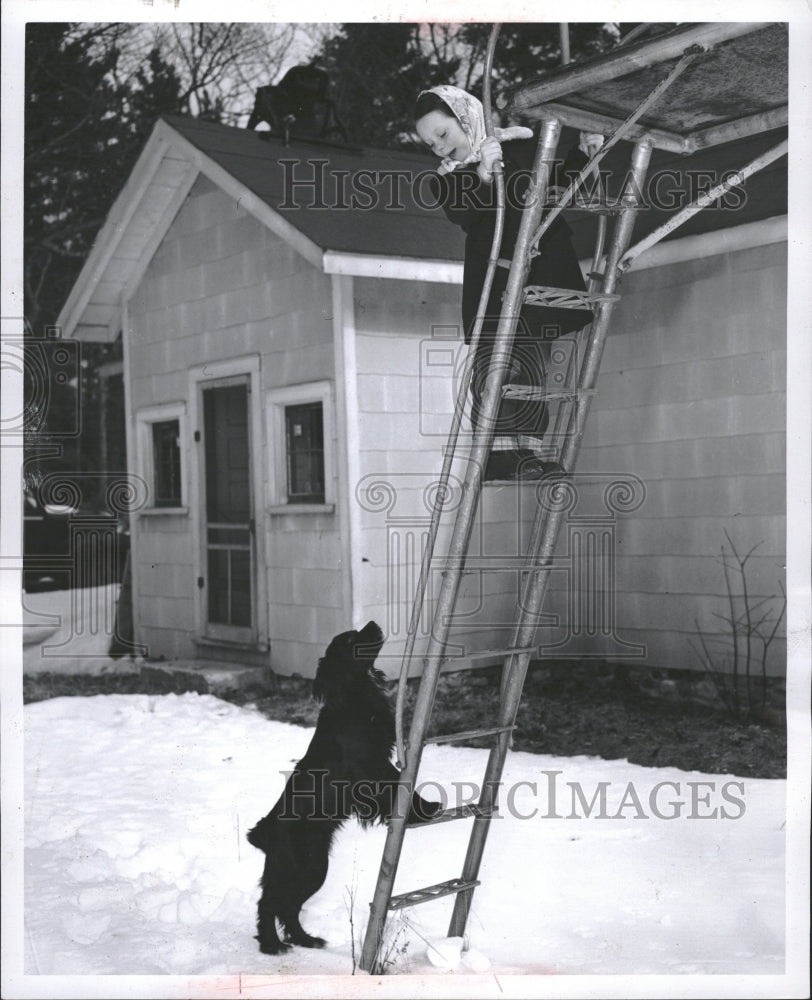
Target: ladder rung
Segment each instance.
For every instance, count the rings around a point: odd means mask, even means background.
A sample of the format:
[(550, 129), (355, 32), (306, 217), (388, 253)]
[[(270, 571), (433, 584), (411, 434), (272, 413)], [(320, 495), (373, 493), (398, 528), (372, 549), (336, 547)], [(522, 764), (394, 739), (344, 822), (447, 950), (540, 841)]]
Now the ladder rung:
[(597, 389), (548, 389), (536, 386), (516, 384), (506, 384), (502, 390), (503, 398), (516, 398), (528, 400), (541, 400), (541, 401), (574, 399), (583, 396), (591, 396), (597, 394)]
[(572, 204), (566, 207), (568, 211), (584, 212), (596, 215), (616, 215), (622, 213), (622, 208), (610, 203), (599, 202), (589, 204), (585, 203)]
[[(538, 646), (532, 646), (528, 647), (520, 647), (499, 649), (483, 650), (470, 653), (460, 657), (459, 659), (468, 662), (484, 659), (497, 658), (505, 658), (508, 654), (538, 653)], [(442, 662), (447, 662), (452, 659), (458, 659), (453, 657), (444, 656)]]
[(435, 744), (440, 744), (469, 739), (485, 737), (513, 731), (516, 727), (512, 725), (510, 726), (494, 727), (437, 736), (432, 736), (427, 738), (427, 742)]
[(619, 214), (623, 211), (623, 207), (619, 204), (596, 199), (588, 200), (575, 199), (566, 207), (566, 211), (586, 212), (591, 214), (604, 215), (612, 215)]
[(534, 305), (551, 307), (580, 309), (587, 308), (593, 304), (616, 301), (620, 298), (618, 294), (557, 288), (550, 286), (527, 285), (524, 290), (525, 295), (524, 300), (528, 305)]
[[(565, 211), (584, 211), (599, 214), (617, 214), (623, 211), (623, 205), (618, 201), (609, 201), (603, 196), (595, 197), (593, 193), (587, 193), (583, 188), (579, 188), (575, 193), (569, 204), (565, 207)], [(545, 204), (554, 207), (558, 205), (567, 191), (567, 187), (551, 186)]]
[(437, 813), (428, 820), (420, 820), (413, 822), (407, 822), (407, 828), (420, 828), (438, 823), (471, 818), (493, 818), (498, 816), (498, 810), (495, 806), (489, 807), (481, 807), (474, 803), (467, 803)]
[(391, 897), (389, 908), (393, 910), (422, 903), (448, 895), (457, 893), (474, 888), (481, 883), (477, 880), (466, 881), (460, 878), (456, 878), (431, 886)]

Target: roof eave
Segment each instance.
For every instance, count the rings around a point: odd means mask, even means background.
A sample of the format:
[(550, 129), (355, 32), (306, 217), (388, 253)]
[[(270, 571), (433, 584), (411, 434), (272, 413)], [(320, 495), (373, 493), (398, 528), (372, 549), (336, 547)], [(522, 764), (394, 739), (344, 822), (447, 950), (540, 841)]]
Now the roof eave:
[(450, 284), (462, 284), (463, 266), (462, 261), (435, 259), (424, 259), (326, 250), (323, 256), (324, 273), (358, 277), (419, 281)]
[(168, 148), (165, 123), (159, 121), (155, 126), (127, 181), (116, 199), (95, 239), (93, 246), (57, 318), (57, 325), (66, 339), (75, 335), (80, 327), (99, 331), (98, 335), (86, 335), (79, 339), (110, 340), (110, 335), (100, 333), (108, 324), (82, 323), (82, 317), (101, 278), (141, 200), (154, 176)]

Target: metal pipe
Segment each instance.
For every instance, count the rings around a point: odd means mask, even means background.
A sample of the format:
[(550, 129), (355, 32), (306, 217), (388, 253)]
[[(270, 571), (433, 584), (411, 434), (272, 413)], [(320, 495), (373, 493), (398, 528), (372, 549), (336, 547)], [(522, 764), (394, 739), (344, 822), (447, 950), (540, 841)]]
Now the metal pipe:
[(628, 270), (636, 273), (649, 268), (688, 261), (695, 261), (725, 253), (732, 253), (740, 250), (788, 241), (788, 220), (785, 214), (750, 223), (745, 223), (728, 228), (661, 242), (634, 260)]
[[(500, 163), (494, 167), (497, 201), (494, 231), (488, 264), (462, 377), (455, 402), (455, 407), (445, 449), (438, 487), (435, 492), (426, 545), (422, 555), (420, 575), (413, 600), (411, 614), (402, 656), (396, 697), (395, 718), (397, 766), (402, 771), (406, 765), (406, 749), (403, 736), (403, 720), (407, 680), (412, 658), (443, 508), (448, 496), (448, 485), (472, 375), (474, 360), (487, 310), (498, 260), (504, 228), (505, 198), (504, 178)], [(495, 48), (501, 25), (496, 22), (492, 28), (484, 63), (483, 107), (486, 136), (493, 136), (491, 89), (492, 70)]]
[(618, 44), (617, 42), (618, 47), (629, 44), (636, 38), (647, 31), (650, 27), (650, 23), (641, 23), (629, 31), (626, 35), (619, 39)]
[(667, 235), (732, 188), (742, 183), (745, 179), (787, 153), (789, 140), (785, 140), (756, 158), (726, 179), (704, 193), (695, 201), (678, 212), (659, 227), (645, 237), (626, 252), (618, 267), (624, 271), (628, 269), (636, 258), (647, 249), (659, 242)]
[(499, 96), (497, 103), (501, 109), (522, 112), (543, 103), (634, 72), (652, 65), (682, 56), (687, 48), (697, 45), (705, 49), (767, 27), (766, 22), (712, 22), (685, 25), (667, 34), (618, 48), (581, 66), (576, 64), (551, 72), (542, 79), (508, 89)]
[(786, 126), (788, 122), (788, 107), (784, 106), (733, 121), (708, 127), (689, 134), (686, 139), (688, 151), (691, 152)]
[[(604, 135), (611, 135), (622, 123), (622, 119), (616, 118), (590, 110), (572, 107), (558, 102), (550, 102), (525, 112), (525, 117), (532, 119), (543, 119), (550, 117), (560, 120), (562, 124), (588, 132), (598, 132)], [(649, 139), (653, 147), (680, 154), (684, 154), (689, 151), (688, 144), (689, 138), (666, 130), (639, 125), (634, 125), (626, 130), (623, 138), (630, 141), (644, 139)]]
[(559, 24), (560, 49), (561, 53), (561, 64), (566, 65), (570, 63), (570, 46), (569, 25), (565, 22)]

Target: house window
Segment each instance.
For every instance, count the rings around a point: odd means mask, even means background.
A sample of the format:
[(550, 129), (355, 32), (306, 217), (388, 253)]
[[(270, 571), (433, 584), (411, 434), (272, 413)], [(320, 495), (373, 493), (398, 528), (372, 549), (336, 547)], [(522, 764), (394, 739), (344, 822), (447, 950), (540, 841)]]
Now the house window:
[(333, 391), (332, 384), (326, 380), (270, 389), (265, 396), (268, 434), (268, 512), (272, 514), (292, 513), (301, 514), (334, 512), (335, 498), (334, 468)]
[(136, 413), (138, 461), (138, 469), (144, 489), (148, 492), (149, 502), (139, 513), (146, 514), (187, 513), (187, 501), (184, 479), (186, 475), (185, 463), (188, 450), (185, 446), (186, 434), (186, 411), (184, 403), (168, 403), (145, 408)]
[(153, 480), (154, 488), (154, 506), (163, 508), (170, 507), (179, 507), (181, 503), (181, 470), (180, 425), (178, 420), (169, 420), (152, 423)]
[(323, 409), (322, 401), (311, 403), (285, 406), (287, 477), (287, 503), (325, 503), (325, 471)]

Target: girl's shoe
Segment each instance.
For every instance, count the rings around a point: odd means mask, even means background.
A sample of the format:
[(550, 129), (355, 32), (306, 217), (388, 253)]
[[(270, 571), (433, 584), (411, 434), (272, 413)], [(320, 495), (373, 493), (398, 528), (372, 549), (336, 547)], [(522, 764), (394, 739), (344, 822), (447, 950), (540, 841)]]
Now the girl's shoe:
[(508, 481), (515, 479), (517, 468), (517, 450), (507, 450), (505, 451), (492, 451), (489, 455), (483, 475), (483, 482)]
[(564, 475), (565, 471), (559, 462), (543, 460), (530, 449), (517, 449), (515, 453), (516, 457), (516, 470), (513, 478), (523, 481), (532, 481), (539, 480), (548, 475)]

